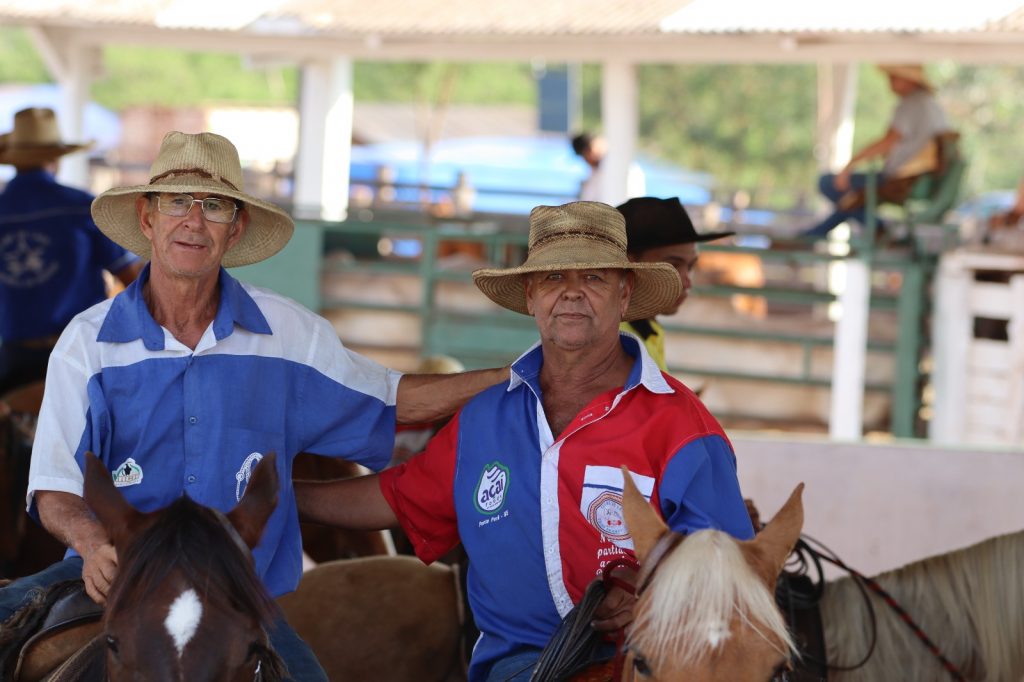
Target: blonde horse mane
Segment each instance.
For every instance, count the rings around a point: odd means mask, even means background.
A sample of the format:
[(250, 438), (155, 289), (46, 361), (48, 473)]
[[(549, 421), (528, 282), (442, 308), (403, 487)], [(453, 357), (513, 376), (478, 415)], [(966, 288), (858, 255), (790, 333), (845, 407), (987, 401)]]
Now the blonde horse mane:
[(735, 540), (721, 531), (704, 530), (690, 535), (672, 552), (662, 560), (651, 582), (639, 598), (636, 618), (629, 636), (629, 645), (643, 651), (654, 660), (666, 660), (669, 656), (685, 664), (695, 663), (723, 646), (731, 635), (730, 624), (735, 617), (771, 642), (781, 642), (780, 652), (784, 654), (793, 649), (792, 641), (772, 595), (747, 562)]
[[(1024, 675), (1024, 531), (993, 538), (948, 554), (932, 557), (877, 576), (876, 580), (905, 609), (943, 653), (970, 680), (1000, 681), (1021, 680)], [(846, 682), (892, 678), (920, 680), (952, 679), (936, 658), (882, 600), (871, 594), (878, 629), (875, 650), (866, 665), (854, 671), (836, 673), (834, 679)], [(871, 637), (870, 614), (852, 578), (844, 578), (828, 584), (821, 604), (829, 664), (850, 666), (862, 658), (869, 650)]]

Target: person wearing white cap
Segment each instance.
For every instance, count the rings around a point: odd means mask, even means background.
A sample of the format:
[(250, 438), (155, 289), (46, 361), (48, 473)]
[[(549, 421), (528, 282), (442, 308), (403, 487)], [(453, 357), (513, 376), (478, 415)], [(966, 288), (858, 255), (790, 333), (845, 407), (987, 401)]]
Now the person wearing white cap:
[[(472, 653), (470, 681), (529, 680), (542, 649), (597, 575), (634, 561), (633, 544), (622, 514), (623, 466), (673, 529), (686, 533), (713, 526), (746, 540), (754, 534), (738, 485), (735, 455), (721, 426), (687, 387), (658, 369), (638, 337), (618, 332), (621, 320), (647, 319), (669, 308), (681, 295), (681, 281), (675, 269), (667, 263), (632, 262), (627, 258), (625, 221), (619, 210), (602, 203), (581, 201), (558, 206), (538, 206), (531, 212), (527, 262), (515, 268), (478, 270), (472, 274), (478, 288), (501, 307), (534, 317), (541, 340), (513, 364), (511, 380), (476, 395), (430, 442), (424, 452), (379, 474), (340, 481), (296, 483), (300, 514), (305, 520), (354, 528), (402, 527), (423, 562), (434, 561), (461, 542), (470, 560), (466, 591), (481, 635)], [(596, 631), (611, 632), (631, 622), (633, 602), (627, 591), (613, 586), (594, 613)], [(628, 582), (636, 574), (626, 568), (614, 576)]]
[[(295, 230), (292, 219), (281, 209), (246, 192), (237, 150), (226, 138), (209, 133), (166, 134), (146, 185), (108, 189), (93, 202), (92, 214), (103, 234), (150, 261), (137, 280), (122, 293), (81, 313), (67, 326), (51, 356), (29, 474), (28, 507), (47, 529), (71, 548), (64, 561), (0, 590), (0, 622), (36, 588), (81, 576), (91, 597), (102, 603), (117, 571), (117, 557), (109, 538), (82, 500), (84, 455), (88, 450), (99, 456), (127, 501), (145, 512), (164, 506), (186, 493), (197, 502), (227, 512), (238, 503), (256, 463), (274, 451), (281, 480), (291, 480), (291, 459), (300, 452), (344, 457), (379, 471), (391, 459), (396, 421), (419, 423), (446, 417), (474, 393), (509, 376), (507, 368), (450, 375), (401, 375), (344, 348), (328, 321), (274, 292), (238, 282), (224, 268), (260, 262), (283, 248)], [(273, 598), (295, 589), (301, 574), (301, 545), (294, 493), (286, 486), (253, 554), (258, 574)], [(268, 635), (295, 680), (326, 680), (313, 654), (281, 616)]]
[[(835, 205), (834, 212), (802, 233), (803, 237), (821, 238), (842, 222), (852, 219), (864, 224), (865, 220), (864, 191), (868, 176), (864, 173), (854, 173), (853, 169), (864, 162), (879, 157), (884, 158), (878, 189), (879, 199), (901, 203), (906, 197), (916, 177), (936, 169), (939, 156), (937, 137), (950, 131), (946, 116), (934, 93), (934, 87), (919, 64), (879, 65), (880, 70), (888, 77), (890, 89), (900, 98), (885, 134), (858, 150), (839, 173), (822, 175), (819, 181), (819, 191)], [(879, 230), (884, 231), (885, 227), (880, 221)]]
[(15, 112), (13, 130), (0, 136), (0, 164), (15, 166), (16, 174), (0, 194), (0, 396), (16, 388), (43, 379), (50, 353), (61, 331), (76, 314), (107, 297), (103, 271), (110, 272), (127, 287), (142, 268), (140, 259), (99, 232), (88, 211), (93, 197), (86, 192), (59, 184), (54, 176), (59, 157), (88, 149), (89, 144), (62, 141), (53, 110), (33, 107)]

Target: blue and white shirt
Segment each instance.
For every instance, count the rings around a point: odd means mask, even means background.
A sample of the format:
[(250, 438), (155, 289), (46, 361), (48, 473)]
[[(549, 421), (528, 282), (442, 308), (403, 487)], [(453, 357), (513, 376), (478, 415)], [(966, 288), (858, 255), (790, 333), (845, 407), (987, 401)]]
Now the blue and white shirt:
[(293, 301), (264, 289), (241, 284), (221, 269), (219, 309), (193, 352), (155, 322), (142, 297), (142, 287), (149, 277), (149, 266), (126, 291), (81, 313), (67, 326), (51, 356), (32, 458), (27, 503), (32, 513), (34, 492), (45, 489), (83, 495), (84, 452), (93, 451), (105, 463), (128, 502), (144, 512), (162, 508), (185, 493), (197, 502), (227, 512), (239, 501), (256, 462), (269, 452), (276, 452), (281, 486), (279, 502), (254, 553), (257, 571), (274, 597), (295, 589), (301, 574), (301, 541), (291, 477), (293, 456), (301, 452), (342, 456), (377, 471), (387, 465), (393, 449), (397, 387), (401, 375), (344, 348), (330, 323)]
[(91, 194), (61, 185), (45, 169), (19, 172), (0, 195), (0, 339), (8, 342), (57, 335), (75, 315), (106, 298), (106, 290), (102, 270), (116, 273), (137, 260), (137, 256), (111, 241), (99, 231), (90, 216)]

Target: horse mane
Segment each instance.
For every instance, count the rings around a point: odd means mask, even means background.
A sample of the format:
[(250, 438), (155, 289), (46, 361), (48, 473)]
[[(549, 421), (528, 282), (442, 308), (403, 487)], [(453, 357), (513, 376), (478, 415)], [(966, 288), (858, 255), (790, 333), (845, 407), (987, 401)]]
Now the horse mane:
[[(1024, 581), (1024, 530), (990, 539), (953, 552), (928, 558), (877, 576), (876, 580), (901, 604), (937, 646), (971, 680), (1020, 680), (1024, 674)], [(872, 593), (877, 626), (876, 650), (865, 666), (853, 672), (836, 674), (839, 680), (880, 680), (899, 670), (901, 679), (944, 679), (949, 675), (901, 619)], [(860, 591), (852, 578), (843, 578), (827, 584), (821, 606), (829, 664), (852, 665), (866, 654), (871, 644), (870, 616)]]
[(179, 571), (189, 583), (200, 588), (204, 598), (223, 608), (228, 607), (254, 618), (266, 627), (279, 612), (255, 572), (251, 558), (238, 543), (227, 537), (222, 516), (184, 496), (157, 514), (157, 520), (129, 545), (119, 561), (119, 575), (108, 597), (107, 615), (138, 605), (174, 571)]
[(730, 623), (735, 616), (766, 638), (775, 635), (787, 650), (794, 650), (793, 642), (772, 595), (748, 564), (735, 540), (722, 531), (704, 530), (690, 535), (672, 552), (663, 559), (650, 583), (640, 596), (628, 643), (655, 661), (671, 656), (685, 665), (694, 664), (720, 647), (730, 636)]

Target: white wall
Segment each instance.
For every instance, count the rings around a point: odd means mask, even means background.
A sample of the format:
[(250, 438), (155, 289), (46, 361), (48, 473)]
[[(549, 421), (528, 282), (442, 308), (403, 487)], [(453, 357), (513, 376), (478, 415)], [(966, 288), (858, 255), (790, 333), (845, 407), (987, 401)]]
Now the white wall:
[(804, 481), (805, 532), (829, 546), (849, 565), (869, 575), (972, 544), (992, 536), (1024, 529), (1024, 451), (939, 448), (913, 444), (887, 444), (833, 443), (824, 439), (786, 440), (734, 433), (732, 439), (737, 455), (740, 481), (745, 496), (754, 500), (765, 521), (777, 511), (797, 483)]

